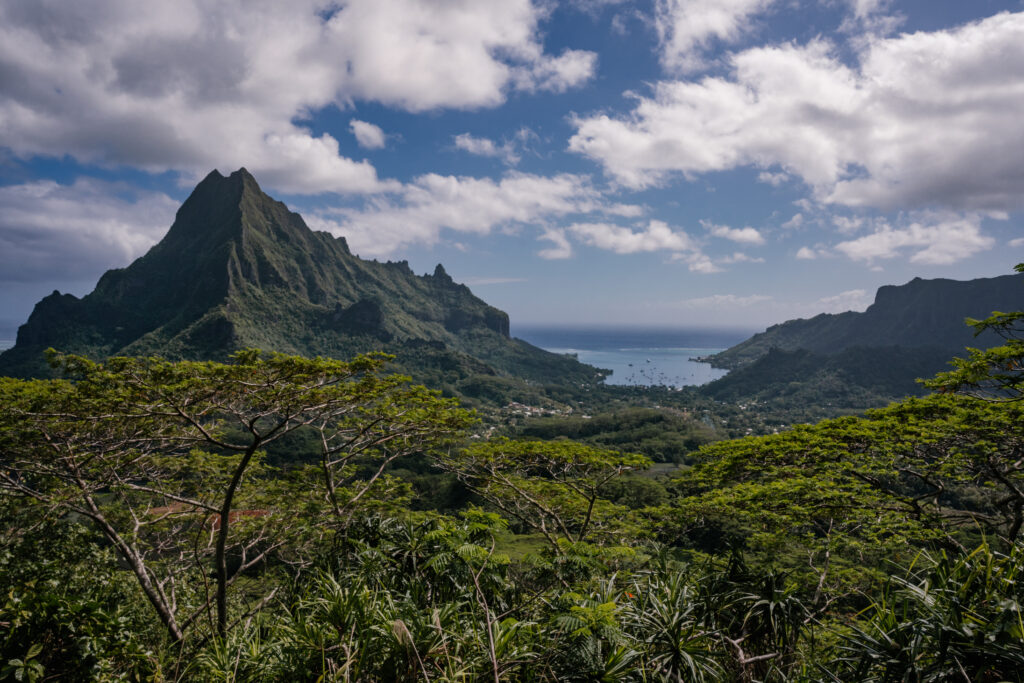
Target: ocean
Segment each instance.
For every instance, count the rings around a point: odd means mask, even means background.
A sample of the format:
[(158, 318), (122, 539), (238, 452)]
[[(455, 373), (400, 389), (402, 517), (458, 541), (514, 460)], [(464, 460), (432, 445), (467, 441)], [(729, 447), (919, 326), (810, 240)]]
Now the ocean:
[(724, 376), (727, 372), (693, 359), (719, 352), (748, 338), (754, 332), (746, 330), (712, 330), (702, 329), (517, 326), (512, 329), (512, 335), (551, 352), (574, 354), (581, 362), (614, 371), (605, 383), (615, 385), (676, 387), (701, 385)]

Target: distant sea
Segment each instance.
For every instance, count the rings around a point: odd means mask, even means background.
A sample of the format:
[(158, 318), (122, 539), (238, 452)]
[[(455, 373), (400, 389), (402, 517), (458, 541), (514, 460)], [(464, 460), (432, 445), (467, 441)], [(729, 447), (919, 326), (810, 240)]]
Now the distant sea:
[(605, 383), (617, 385), (650, 386), (662, 385), (675, 387), (701, 385), (723, 376), (728, 372), (692, 359), (716, 353), (732, 346), (750, 337), (755, 330), (718, 330), (698, 329), (517, 326), (511, 330), (514, 336), (554, 353), (573, 354), (582, 362), (614, 371)]
[(8, 339), (4, 338), (0, 338), (0, 352), (7, 349), (13, 347), (15, 343), (15, 339), (12, 338)]

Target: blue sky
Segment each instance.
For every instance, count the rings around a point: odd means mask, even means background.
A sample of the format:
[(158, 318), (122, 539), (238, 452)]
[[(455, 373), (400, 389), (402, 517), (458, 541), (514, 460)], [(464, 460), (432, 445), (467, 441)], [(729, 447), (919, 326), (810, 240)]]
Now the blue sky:
[(987, 0), (401, 0), (302, 1), (185, 0), (160, 6), (128, 0), (0, 0), (0, 337), (8, 335), (53, 288), (83, 296), (107, 268), (124, 266), (161, 238), (193, 185), (212, 169), (249, 168), (266, 191), (302, 213), (311, 227), (343, 236), (361, 257), (407, 261), (419, 273), (439, 263), (481, 297), (509, 312), (515, 325), (578, 324), (753, 328), (825, 311), (864, 310), (877, 287), (918, 277), (963, 279), (1004, 274), (1024, 256), (1024, 2)]

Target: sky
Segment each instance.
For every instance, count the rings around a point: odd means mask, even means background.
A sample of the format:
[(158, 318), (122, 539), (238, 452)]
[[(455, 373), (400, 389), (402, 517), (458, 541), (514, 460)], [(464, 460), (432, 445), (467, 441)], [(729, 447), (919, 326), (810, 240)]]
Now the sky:
[(194, 185), (215, 167), (226, 174), (244, 165), (267, 192), (303, 215), (309, 227), (343, 237), (362, 258), (408, 261), (415, 272), (431, 272), (437, 263), (519, 325), (568, 325), (759, 328), (789, 319), (867, 307), (879, 285), (903, 283), (915, 277), (966, 279), (1006, 274), (1024, 258), (1024, 0), (503, 0), (178, 0), (161, 4), (122, 0), (0, 0), (0, 337), (11, 336), (39, 299), (55, 289), (83, 296), (106, 269), (125, 266), (160, 239)]

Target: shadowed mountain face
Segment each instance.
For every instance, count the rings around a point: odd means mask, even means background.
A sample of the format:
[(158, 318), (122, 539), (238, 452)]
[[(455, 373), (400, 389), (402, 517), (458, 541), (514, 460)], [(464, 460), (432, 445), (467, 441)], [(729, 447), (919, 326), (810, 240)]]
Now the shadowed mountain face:
[(992, 332), (976, 337), (973, 329), (965, 325), (965, 318), (987, 318), (992, 312), (1024, 310), (1024, 274), (966, 281), (915, 279), (901, 286), (886, 286), (879, 289), (874, 303), (863, 313), (822, 314), (813, 318), (789, 321), (772, 327), (708, 359), (713, 365), (733, 370), (726, 376), (701, 388), (701, 393), (717, 400), (734, 401), (745, 400), (787, 402), (791, 405), (828, 405), (849, 410), (885, 405), (888, 401), (927, 391), (915, 380), (949, 369), (949, 361), (956, 356), (965, 356), (965, 346), (986, 348), (1003, 342)]
[(986, 318), (994, 311), (1024, 310), (1024, 274), (963, 281), (943, 279), (926, 280), (917, 278), (901, 286), (883, 286), (877, 291), (874, 303), (864, 313), (821, 314), (810, 319), (797, 319), (773, 326), (743, 342), (711, 357), (710, 361), (717, 367), (735, 369), (756, 361), (773, 349), (784, 351), (806, 350), (820, 355), (835, 355), (855, 347), (872, 347), (932, 348), (952, 356), (962, 355), (965, 346), (986, 347), (1000, 342), (996, 336), (974, 337), (974, 331), (965, 324), (965, 318)]
[(239, 348), (252, 347), (294, 354), (347, 357), (359, 352), (383, 349), (397, 354), (402, 369), (415, 374), (416, 361), (403, 362), (403, 356), (430, 357), (429, 364), (453, 363), (481, 374), (505, 373), (536, 380), (593, 381), (600, 376), (595, 369), (510, 338), (508, 315), (475, 297), (466, 286), (455, 283), (439, 264), (432, 275), (415, 276), (406, 262), (390, 263), (363, 260), (351, 254), (344, 239), (310, 230), (300, 216), (262, 192), (253, 176), (243, 168), (226, 177), (214, 170), (191, 192), (166, 236), (145, 255), (126, 268), (106, 272), (93, 292), (81, 299), (56, 292), (40, 301), (18, 333), (16, 346), (0, 355), (0, 375), (43, 376), (49, 374), (42, 353), (49, 347), (99, 358), (115, 355), (160, 355), (171, 358), (222, 360)]

